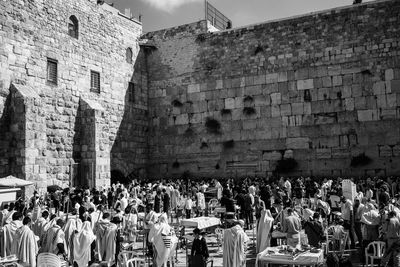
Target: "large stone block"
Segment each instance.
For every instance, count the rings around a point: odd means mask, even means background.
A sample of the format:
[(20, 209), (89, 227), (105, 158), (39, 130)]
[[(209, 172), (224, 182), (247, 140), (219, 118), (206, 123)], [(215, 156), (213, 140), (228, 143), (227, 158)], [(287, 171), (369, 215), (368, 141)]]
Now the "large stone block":
[(287, 138), (286, 141), (286, 147), (289, 149), (306, 149), (310, 147), (310, 139), (306, 137), (299, 137), (297, 138)]
[(313, 89), (314, 87), (314, 83), (313, 79), (307, 79), (305, 80), (298, 80), (297, 82), (297, 86), (298, 90)]

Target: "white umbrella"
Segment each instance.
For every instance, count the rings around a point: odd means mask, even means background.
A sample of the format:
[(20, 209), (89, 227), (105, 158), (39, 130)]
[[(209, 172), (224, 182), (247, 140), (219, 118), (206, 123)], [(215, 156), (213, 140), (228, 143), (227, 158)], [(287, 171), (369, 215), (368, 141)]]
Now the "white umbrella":
[(13, 176), (11, 175), (8, 176), (3, 178), (0, 178), (0, 187), (22, 187), (26, 186), (33, 185), (33, 182), (24, 180)]

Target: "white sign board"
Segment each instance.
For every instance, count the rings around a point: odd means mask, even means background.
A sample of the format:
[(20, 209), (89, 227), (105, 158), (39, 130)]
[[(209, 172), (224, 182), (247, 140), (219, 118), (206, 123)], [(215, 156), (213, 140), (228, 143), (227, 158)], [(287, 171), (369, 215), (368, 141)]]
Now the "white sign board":
[(352, 181), (347, 179), (342, 181), (342, 195), (347, 199), (351, 199), (349, 200), (354, 201), (354, 197), (355, 198), (357, 193), (356, 190), (356, 186)]

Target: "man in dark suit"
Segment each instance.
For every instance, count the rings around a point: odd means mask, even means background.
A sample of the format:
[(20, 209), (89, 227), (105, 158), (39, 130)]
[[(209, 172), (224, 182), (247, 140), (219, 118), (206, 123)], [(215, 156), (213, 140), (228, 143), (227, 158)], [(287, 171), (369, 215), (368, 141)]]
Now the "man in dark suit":
[(196, 228), (195, 228), (193, 232), (194, 234), (194, 239), (191, 252), (191, 259), (192, 257), (191, 267), (202, 267), (206, 266), (207, 258), (208, 260), (209, 254), (208, 249), (204, 234), (200, 235), (201, 233), (200, 229)]
[(321, 215), (317, 212), (315, 212), (312, 220), (306, 222), (304, 226), (304, 229), (308, 239), (310, 245), (314, 247), (320, 247), (320, 242), (322, 242), (324, 238), (324, 235), (322, 223), (319, 220)]

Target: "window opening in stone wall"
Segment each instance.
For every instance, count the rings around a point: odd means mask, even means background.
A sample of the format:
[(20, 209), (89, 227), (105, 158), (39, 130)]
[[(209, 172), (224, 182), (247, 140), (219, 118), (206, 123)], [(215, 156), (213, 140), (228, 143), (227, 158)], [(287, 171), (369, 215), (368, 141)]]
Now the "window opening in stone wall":
[(78, 21), (76, 17), (72, 15), (71, 17), (70, 15), (68, 26), (68, 34), (72, 37), (78, 39), (78, 34), (79, 30)]
[(133, 52), (132, 54), (132, 49), (128, 47), (126, 50), (126, 62), (130, 64), (132, 64), (132, 58)]
[(91, 91), (96, 93), (100, 93), (100, 73), (95, 71), (91, 71)]
[(136, 102), (135, 101), (135, 84), (133, 82), (129, 82), (128, 91), (128, 101), (132, 103)]
[(58, 72), (57, 67), (58, 63), (57, 60), (51, 59), (47, 59), (47, 82), (54, 85), (57, 85), (57, 74)]

